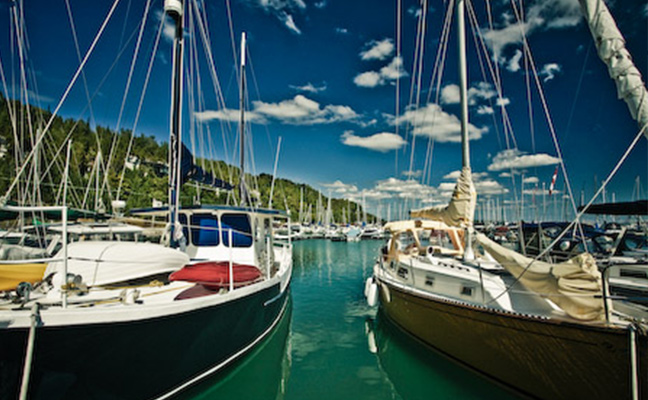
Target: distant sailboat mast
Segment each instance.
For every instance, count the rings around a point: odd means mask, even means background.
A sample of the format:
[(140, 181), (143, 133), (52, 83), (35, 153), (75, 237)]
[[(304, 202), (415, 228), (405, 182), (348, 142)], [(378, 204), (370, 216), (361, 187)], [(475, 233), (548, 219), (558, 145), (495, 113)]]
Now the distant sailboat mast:
[(171, 95), (172, 96), (170, 122), (169, 157), (169, 213), (170, 243), (171, 247), (177, 247), (176, 232), (175, 233), (179, 209), (181, 152), (182, 99), (183, 43), (183, 2), (180, 0), (165, 0), (165, 12), (175, 21), (175, 31), (173, 47), (173, 67)]
[(246, 35), (244, 31), (241, 36), (240, 73), (240, 182), (239, 186), (240, 192), (240, 204), (245, 206), (246, 202), (247, 192), (245, 181), (245, 168), (244, 164), (245, 160), (245, 117), (244, 113), (245, 107), (245, 75), (246, 53)]

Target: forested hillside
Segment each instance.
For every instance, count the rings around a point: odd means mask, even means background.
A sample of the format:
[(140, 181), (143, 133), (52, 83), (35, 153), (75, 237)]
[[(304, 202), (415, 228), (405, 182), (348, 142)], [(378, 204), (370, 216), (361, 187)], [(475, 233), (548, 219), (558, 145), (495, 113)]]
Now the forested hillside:
[[(168, 142), (158, 143), (153, 136), (140, 135), (133, 137), (130, 130), (115, 132), (109, 128), (98, 126), (93, 130), (88, 121), (55, 117), (42, 140), (40, 136), (51, 117), (51, 111), (33, 107), (25, 107), (17, 101), (7, 101), (0, 93), (0, 196), (5, 195), (19, 170), (25, 166), (20, 178), (8, 196), (9, 200), (22, 204), (62, 204), (62, 184), (65, 168), (67, 143), (71, 139), (70, 165), (67, 201), (70, 206), (82, 209), (110, 212), (111, 201), (118, 198), (126, 202), (126, 210), (151, 206), (155, 200), (167, 203), (167, 177), (166, 173)], [(314, 220), (326, 207), (328, 199), (310, 186), (279, 178), (275, 182), (272, 206), (277, 209), (290, 209), (293, 219), (297, 219), (300, 209), (300, 198), (302, 198), (304, 220)], [(203, 204), (238, 204), (238, 192), (207, 188), (188, 182), (182, 187), (181, 200), (182, 205)], [(246, 183), (256, 197), (255, 204), (265, 208), (269, 204), (272, 176), (267, 174), (252, 176), (246, 175)], [(219, 161), (195, 160), (216, 177), (237, 186), (239, 181), (239, 169)], [(345, 216), (348, 221), (355, 221), (359, 212), (357, 204), (339, 199), (332, 199), (331, 205), (334, 221), (341, 222)], [(311, 216), (304, 216), (310, 208)]]

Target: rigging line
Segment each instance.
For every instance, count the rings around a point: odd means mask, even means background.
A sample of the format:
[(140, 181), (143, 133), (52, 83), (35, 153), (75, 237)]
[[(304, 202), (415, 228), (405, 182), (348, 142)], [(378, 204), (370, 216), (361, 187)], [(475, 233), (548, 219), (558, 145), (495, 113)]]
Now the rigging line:
[[(431, 96), (434, 91), (435, 99), (434, 104), (439, 104), (441, 90), (440, 90), (447, 51), (454, 8), (454, 3), (452, 0), (447, 8), (445, 21), (442, 28), (441, 39), (438, 47), (430, 83), (430, 89), (425, 103), (429, 105), (431, 100)], [(432, 154), (434, 147), (434, 138), (431, 134), (428, 139), (428, 143), (423, 170), (424, 172), (421, 177), (422, 184), (426, 181), (425, 176), (427, 170), (431, 171), (427, 176), (428, 185), (431, 178)], [(435, 108), (432, 117), (431, 126), (435, 124), (436, 118), (438, 113)], [(436, 88), (432, 88), (436, 79)], [(422, 122), (428, 117), (426, 113)]]
[[(419, 43), (420, 47), (416, 50), (419, 52), (418, 59), (418, 65), (414, 66), (417, 68), (416, 82), (416, 95), (415, 108), (419, 110), (421, 93), (424, 55), (425, 43), (425, 38), (427, 22), (427, 8), (428, 4), (427, 0), (423, 0), (423, 6), (421, 28), (420, 34), (421, 38)], [(413, 171), (414, 157), (416, 145), (416, 135), (412, 131), (412, 143), (410, 155), (409, 171), (410, 177)]]
[[(522, 31), (523, 47), (528, 54), (529, 60), (534, 74), (534, 78), (545, 114), (545, 116), (558, 157), (560, 160), (560, 164), (566, 186), (568, 190), (572, 205), (573, 210), (575, 215), (578, 214), (570, 182), (567, 173), (565, 164), (562, 155), (562, 153), (549, 111), (539, 78), (537, 70), (527, 42), (526, 35)], [(518, 10), (514, 2), (512, 4), (516, 17), (520, 16)]]
[[(81, 116), (83, 116), (88, 108), (88, 104), (86, 104), (84, 108), (78, 115), (74, 124), (59, 148), (52, 160), (43, 174), (46, 175), (49, 171), (49, 169), (54, 165), (54, 161), (66, 146), (67, 141), (70, 139), (72, 134), (81, 121)], [(134, 36), (135, 32), (133, 32), (126, 43), (122, 50), (117, 56), (110, 67), (97, 86), (97, 88), (91, 97), (91, 101), (98, 95), (100, 90), (103, 86), (110, 74), (117, 64), (119, 60), (125, 51), (127, 46), (132, 40)]]
[[(479, 62), (480, 68), (484, 81), (488, 80), (484, 65), (484, 57), (489, 67), (489, 71), (493, 75), (492, 67), (490, 64), (490, 59), (488, 56), (488, 51), (483, 40), (475, 12), (472, 3), (468, 2), (468, 13), (471, 24), (471, 28), (473, 33), (473, 39), (475, 43), (476, 52)], [(502, 148), (499, 125), (494, 112), (492, 112), (491, 115), (496, 133), (499, 148)], [(491, 108), (494, 109), (492, 99), (488, 98), (487, 100)], [(498, 99), (502, 99), (502, 96), (498, 94)]]
[[(34, 143), (32, 121), (30, 109), (31, 110), (29, 99), (29, 93), (27, 87), (27, 81), (25, 71), (24, 36), (24, 24), (21, 23), (23, 16), (21, 7), (21, 19), (18, 18), (17, 7), (13, 7), (12, 12), (13, 16), (13, 20), (15, 27), (16, 41), (18, 49), (19, 61), (20, 67), (19, 71), (20, 75), (20, 97), (23, 102), (27, 115), (27, 121), (32, 147), (32, 151), (37, 150), (36, 146)], [(21, 129), (23, 122), (21, 117), (21, 119)], [(27, 160), (23, 161), (26, 165)]]
[(576, 105), (580, 92), (584, 78), (591, 50), (593, 46), (593, 42), (590, 41), (587, 49), (580, 75), (579, 80), (570, 112), (567, 124), (564, 135), (563, 136), (565, 140), (570, 133), (573, 117), (575, 113)]
[[(582, 216), (586, 211), (594, 202), (605, 188), (611, 179), (613, 178), (641, 138), (648, 127), (648, 124), (640, 130), (633, 140), (628, 148), (622, 156), (608, 176), (597, 191), (592, 197), (587, 204), (580, 212), (576, 212), (575, 218), (548, 246), (529, 263), (515, 280), (501, 293), (490, 301), (489, 303), (493, 302), (509, 291), (522, 277), (527, 272), (531, 265), (543, 257), (575, 226), (580, 226), (580, 220)], [(585, 237), (581, 226), (581, 238)]]
[[(226, 6), (228, 21), (229, 30), (231, 42), (234, 66), (238, 64), (238, 56), (236, 42), (233, 25), (233, 18), (232, 16), (230, 0), (225, 1)], [(240, 78), (238, 68), (235, 68), (236, 74), (236, 82), (240, 81)]]
[[(135, 67), (138, 57), (149, 10), (150, 6), (151, 0), (147, 0), (141, 22), (138, 36), (130, 66), (125, 89), (123, 95), (117, 122), (115, 130), (115, 134), (109, 155), (108, 161), (105, 170), (109, 170), (112, 163), (112, 160), (120, 137), (119, 133), (120, 129), (126, 102), (130, 88)], [(102, 190), (108, 185), (108, 175), (106, 172), (104, 179)], [(130, 148), (134, 135), (134, 131), (131, 136), (131, 143), (129, 143), (129, 148)], [(128, 157), (129, 153), (128, 151), (125, 157)], [(129, 9), (130, 7), (130, 1), (129, 3)], [(120, 191), (118, 188), (118, 194)]]
[[(69, 2), (69, 0), (65, 0), (66, 9), (70, 24), (71, 29), (76, 52), (77, 56), (78, 62), (81, 62), (81, 54), (77, 35), (74, 21), (71, 8)], [(81, 75), (84, 86), (84, 89), (88, 102), (90, 105), (89, 109), (91, 121), (93, 123), (96, 121), (94, 115), (93, 109), (90, 100), (90, 96), (86, 77), (83, 71)], [(95, 132), (95, 137), (99, 146), (100, 142), (97, 132)]]
[[(401, 39), (402, 21), (401, 22), (402, 14), (402, 0), (397, 0), (396, 25), (396, 53), (398, 59), (402, 60), (401, 53), (401, 45), (402, 37)], [(399, 128), (400, 102), (400, 73), (397, 73), (396, 77), (395, 120), (395, 134), (400, 137)], [(395, 170), (394, 172), (397, 176), (398, 172), (398, 149), (395, 149)], [(401, 60), (401, 65), (403, 64)]]
[[(477, 52), (478, 57), (484, 78), (486, 81), (483, 63), (484, 59), (491, 75), (498, 98), (499, 104), (499, 109), (502, 116), (502, 124), (506, 141), (506, 149), (512, 149), (509, 140), (513, 142), (512, 148), (517, 148), (517, 142), (510, 118), (503, 101), (504, 98), (501, 80), (498, 76), (499, 71), (497, 61), (494, 69), (492, 59), (487, 56), (489, 53), (484, 39), (481, 33), (476, 15), (472, 3), (468, 3), (469, 9), (469, 15), (471, 19), (472, 27), (474, 33), (474, 39), (476, 43), (477, 48), (482, 50)], [(497, 124), (494, 119), (494, 124), (497, 129)], [(492, 102), (489, 98), (489, 102), (492, 106)], [(499, 136), (499, 130), (497, 132)], [(500, 140), (498, 135), (498, 141)]]
[[(131, 139), (127, 151), (127, 155), (130, 154), (135, 134), (141, 113), (145, 96), (147, 90), (150, 77), (158, 49), (160, 39), (162, 35), (162, 29), (164, 25), (164, 18), (161, 18), (158, 28), (155, 41), (152, 49), (152, 53), (143, 86), (135, 118), (131, 132)], [(115, 198), (120, 199), (121, 190), (123, 183), (126, 168), (122, 168), (118, 190)]]
[(120, 0), (115, 0), (112, 7), (109, 12), (87, 53), (83, 61), (79, 66), (76, 72), (54, 111), (50, 117), (38, 141), (34, 146), (24, 161), (23, 165), (18, 172), (14, 180), (6, 191), (5, 195), (0, 198), (0, 204), (6, 201), (15, 187), (20, 176), (23, 174), (27, 164), (34, 155), (36, 146), (45, 136), (48, 132), (54, 119), (68, 95), (91, 54), (115, 10)]
[(2, 82), (5, 95), (5, 102), (7, 107), (10, 120), (12, 128), (13, 134), (16, 135), (15, 128), (16, 130), (16, 117), (11, 106), (11, 102), (9, 94), (6, 80), (4, 72), (3, 64), (1, 54), (0, 55), (0, 79)]

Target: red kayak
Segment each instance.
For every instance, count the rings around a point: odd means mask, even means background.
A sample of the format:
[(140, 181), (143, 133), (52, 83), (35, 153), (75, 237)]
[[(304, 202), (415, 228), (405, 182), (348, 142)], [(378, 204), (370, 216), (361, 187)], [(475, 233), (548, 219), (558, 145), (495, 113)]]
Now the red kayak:
[[(202, 285), (209, 289), (216, 290), (223, 288), (228, 288), (230, 283), (230, 263), (227, 261), (219, 262), (203, 262), (185, 266), (181, 269), (171, 274), (169, 278), (170, 281), (181, 281), (194, 282)], [(257, 267), (250, 265), (232, 263), (233, 281), (234, 287), (240, 287), (252, 283), (261, 277), (261, 272)]]

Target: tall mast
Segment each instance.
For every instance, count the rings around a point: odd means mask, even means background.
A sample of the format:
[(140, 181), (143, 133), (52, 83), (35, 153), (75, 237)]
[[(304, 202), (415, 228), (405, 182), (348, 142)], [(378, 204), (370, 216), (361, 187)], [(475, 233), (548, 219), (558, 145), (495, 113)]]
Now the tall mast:
[(244, 31), (241, 36), (240, 73), (240, 193), (241, 205), (245, 205), (247, 194), (245, 183), (245, 171), (244, 167), (245, 155), (245, 121), (244, 117), (245, 103), (245, 74), (246, 52), (246, 35)]
[[(458, 33), (458, 56), (461, 118), (462, 169), (462, 173), (466, 173), (470, 174), (470, 158), (468, 128), (468, 115), (467, 76), (466, 48), (465, 29), (465, 19), (464, 15), (465, 7), (465, 0), (457, 0), (456, 5), (456, 9)], [(475, 258), (472, 249), (472, 221), (474, 217), (474, 208), (469, 217), (469, 224), (466, 230), (464, 257), (465, 260), (472, 260)], [(472, 187), (472, 180), (470, 184)]]
[(175, 31), (173, 47), (173, 67), (171, 95), (170, 129), (169, 152), (169, 212), (170, 234), (170, 243), (171, 247), (177, 247), (177, 242), (175, 238), (175, 227), (178, 216), (180, 185), (181, 146), (182, 104), (183, 39), (183, 0), (165, 0), (164, 10), (175, 21)]

